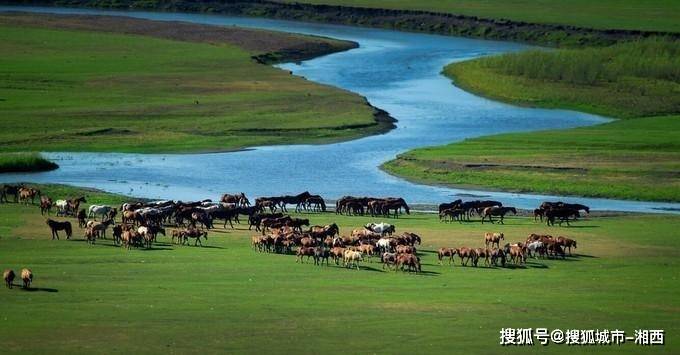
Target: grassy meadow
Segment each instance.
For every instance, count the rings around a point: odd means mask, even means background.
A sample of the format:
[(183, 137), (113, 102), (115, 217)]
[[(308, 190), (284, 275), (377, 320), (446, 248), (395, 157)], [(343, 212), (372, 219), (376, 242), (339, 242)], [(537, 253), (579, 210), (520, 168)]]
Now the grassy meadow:
[(654, 31), (680, 32), (680, 3), (672, 0), (602, 0), (598, 1), (578, 0), (489, 0), (482, 1), (470, 0), (428, 0), (420, 1), (398, 0), (309, 0), (299, 1), (285, 0), (285, 2), (293, 2), (378, 8), (431, 11), (481, 17), (482, 18), (507, 19), (535, 23), (559, 24), (601, 29), (622, 29)]
[(622, 43), (606, 48), (564, 49), (549, 51), (530, 51), (477, 59), (448, 65), (443, 72), (459, 86), (469, 91), (494, 99), (520, 105), (551, 108), (565, 108), (595, 113), (623, 119), (598, 126), (572, 129), (508, 134), (472, 139), (437, 147), (420, 148), (401, 155), (383, 166), (387, 171), (419, 182), (458, 186), (491, 188), (511, 191), (641, 200), (680, 201), (680, 146), (677, 142), (680, 135), (680, 66), (680, 42), (661, 38), (653, 38), (642, 41)]
[[(256, 63), (250, 56), (269, 51), (285, 52), (286, 44), (299, 45), (322, 43), (327, 53), (333, 45), (339, 50), (351, 48), (351, 44), (315, 37), (291, 36), (264, 31), (232, 29), (174, 23), (156, 23), (142, 20), (87, 17), (81, 21), (75, 16), (66, 30), (60, 22), (63, 16), (0, 15), (0, 95), (3, 117), (0, 121), (0, 151), (63, 151), (182, 152), (223, 151), (258, 145), (290, 143), (318, 143), (349, 139), (385, 130), (385, 126), (375, 122), (372, 108), (358, 95), (334, 88), (313, 83), (276, 68)], [(181, 33), (162, 38), (126, 33), (131, 28), (157, 28), (163, 26), (166, 32), (174, 30)], [(192, 41), (191, 32), (202, 41)], [(182, 36), (188, 40), (165, 39)]]
[[(473, 223), (440, 223), (435, 215), (415, 214), (395, 220), (397, 231), (414, 231), (424, 239), (419, 251), (425, 272), (418, 275), (383, 270), (379, 262), (364, 263), (359, 271), (332, 266), (317, 267), (312, 263), (296, 264), (294, 256), (257, 253), (250, 248), (250, 232), (243, 228), (211, 231), (205, 247), (176, 246), (162, 236), (152, 250), (126, 250), (112, 246), (110, 240), (99, 240), (95, 246), (87, 246), (76, 227), (74, 240), (52, 241), (37, 206), (0, 205), (0, 267), (18, 269), (29, 266), (35, 274), (33, 289), (29, 291), (0, 289), (4, 321), (0, 323), (0, 338), (7, 352), (93, 352), (100, 353), (194, 351), (198, 343), (207, 352), (344, 353), (450, 353), (452, 348), (469, 353), (501, 351), (497, 341), (501, 327), (542, 327), (568, 329), (621, 329), (631, 333), (638, 328), (666, 329), (666, 347), (642, 347), (629, 343), (619, 346), (591, 346), (581, 351), (638, 353), (678, 352), (679, 249), (667, 240), (680, 225), (679, 216), (635, 215), (586, 218), (570, 228), (547, 227), (528, 218), (509, 218), (504, 226)], [(532, 260), (523, 268), (461, 267), (458, 258), (454, 267), (437, 265), (435, 250), (442, 246), (481, 246), (485, 231), (504, 231), (508, 242), (523, 240), (531, 232), (570, 236), (578, 240), (577, 255), (563, 260)], [(56, 198), (86, 194), (88, 202), (118, 204), (123, 197), (59, 186), (39, 186), (44, 193)], [(343, 235), (373, 219), (325, 214), (304, 214), (315, 224), (339, 223)], [(573, 346), (551, 345), (546, 348), (505, 348), (509, 352), (540, 351), (554, 353), (574, 352)]]
[(46, 159), (38, 153), (0, 153), (0, 173), (7, 172), (28, 172), (52, 170), (58, 168), (58, 165)]

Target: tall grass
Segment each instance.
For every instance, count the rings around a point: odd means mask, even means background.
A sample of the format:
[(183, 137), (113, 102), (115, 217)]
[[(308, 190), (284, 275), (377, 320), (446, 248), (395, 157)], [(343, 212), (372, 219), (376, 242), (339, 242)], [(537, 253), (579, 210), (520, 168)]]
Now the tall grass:
[(0, 173), (17, 172), (28, 172), (52, 170), (58, 168), (58, 165), (46, 159), (40, 153), (0, 153)]
[(525, 52), (508, 54), (482, 59), (480, 65), (504, 74), (520, 76), (532, 79), (563, 82), (571, 84), (588, 85), (595, 85), (601, 82), (616, 82), (629, 77), (675, 82), (680, 84), (680, 41), (676, 41), (663, 37), (655, 37), (637, 41), (620, 43), (609, 47), (580, 49), (565, 49), (550, 51), (534, 50)]

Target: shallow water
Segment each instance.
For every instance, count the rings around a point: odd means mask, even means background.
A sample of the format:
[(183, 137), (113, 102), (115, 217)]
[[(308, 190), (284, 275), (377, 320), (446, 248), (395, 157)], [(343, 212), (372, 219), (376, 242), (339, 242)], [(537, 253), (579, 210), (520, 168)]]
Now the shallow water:
[[(107, 11), (83, 9), (0, 6), (0, 11), (14, 10), (44, 12), (122, 15), (157, 20), (174, 20), (219, 25), (234, 25), (326, 36), (359, 42), (360, 48), (295, 64), (279, 65), (310, 80), (343, 88), (364, 95), (374, 105), (387, 111), (398, 120), (397, 128), (385, 134), (337, 144), (270, 146), (229, 153), (170, 155), (164, 154), (71, 153), (45, 153), (62, 167), (58, 170), (42, 173), (0, 175), (0, 181), (23, 181), (58, 183), (94, 187), (109, 191), (144, 197), (182, 199), (215, 198), (223, 192), (244, 192), (250, 196), (294, 194), (307, 190), (331, 199), (346, 195), (401, 196), (411, 203), (434, 204), (454, 199), (491, 198), (522, 208), (533, 208), (545, 199), (554, 200), (554, 196), (489, 192), (417, 185), (378, 170), (378, 165), (411, 148), (443, 144), (474, 137), (504, 132), (576, 127), (606, 122), (606, 118), (574, 111), (521, 108), (481, 98), (459, 89), (440, 73), (443, 66), (453, 61), (525, 49), (526, 45), (506, 42), (488, 41), (366, 28), (252, 18), (239, 18), (215, 15), (171, 13)], [(565, 201), (579, 201), (600, 210), (658, 212), (664, 209), (680, 209), (680, 204), (560, 197)]]

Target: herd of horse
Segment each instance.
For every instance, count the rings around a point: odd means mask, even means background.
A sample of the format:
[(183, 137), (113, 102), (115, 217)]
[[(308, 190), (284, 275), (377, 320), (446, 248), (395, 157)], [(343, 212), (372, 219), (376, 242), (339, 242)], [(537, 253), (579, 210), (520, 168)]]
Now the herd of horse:
[(507, 243), (501, 248), (500, 244), (505, 238), (504, 233), (485, 233), (484, 238), (484, 247), (473, 248), (467, 247), (452, 248), (444, 247), (440, 248), (437, 253), (440, 265), (443, 265), (443, 261), (448, 259), (450, 265), (454, 265), (454, 256), (459, 255), (461, 265), (467, 266), (469, 262), (472, 266), (477, 267), (480, 260), (483, 260), (485, 266), (500, 266), (505, 267), (510, 262), (516, 266), (525, 265), (528, 257), (539, 258), (566, 258), (566, 249), (572, 256), (572, 248), (577, 248), (577, 242), (573, 239), (561, 236), (555, 237), (548, 235), (530, 234), (525, 242)]
[(312, 226), (305, 232), (286, 224), (269, 229), (267, 234), (251, 237), (251, 245), (253, 249), (260, 252), (284, 254), (295, 254), (297, 263), (303, 263), (312, 257), (315, 265), (329, 265), (331, 258), (336, 265), (342, 264), (345, 268), (358, 268), (361, 262), (365, 261), (372, 262), (373, 258), (380, 258), (384, 268), (413, 272), (422, 272), (421, 261), (416, 251), (416, 245), (420, 245), (422, 239), (416, 233), (404, 232), (400, 235), (395, 235), (396, 229), (394, 225), (382, 222), (365, 224), (362, 228), (355, 229), (347, 236), (342, 236), (336, 223), (324, 226), (316, 225)]
[[(470, 221), (472, 216), (476, 214), (481, 217), (481, 223), (488, 219), (490, 223), (494, 223), (493, 217), (499, 217), (499, 223), (504, 225), (504, 216), (509, 213), (517, 214), (517, 208), (504, 206), (500, 201), (486, 200), (463, 201), (459, 199), (449, 203), (443, 203), (438, 206), (439, 217), (440, 221), (451, 222), (455, 220), (461, 223), (464, 221)], [(580, 211), (590, 212), (589, 207), (581, 204), (572, 204), (559, 201), (557, 202), (543, 202), (538, 208), (533, 210), (534, 220), (546, 221), (547, 225), (554, 226), (556, 220), (560, 226), (564, 223), (569, 224), (570, 219), (575, 220), (581, 216)]]
[[(39, 198), (41, 214), (49, 216), (46, 222), (52, 234), (52, 239), (59, 239), (59, 232), (65, 232), (67, 240), (72, 237), (73, 229), (70, 221), (59, 221), (49, 218), (53, 208), (57, 209), (56, 216), (76, 218), (87, 242), (93, 244), (99, 239), (105, 239), (110, 228), (114, 244), (127, 248), (138, 247), (151, 248), (158, 235), (171, 236), (172, 243), (202, 245), (216, 221), (223, 220), (223, 228), (242, 222), (240, 218), (247, 218), (249, 231), (253, 229), (261, 233), (251, 239), (252, 248), (260, 252), (294, 254), (298, 263), (313, 258), (316, 265), (329, 264), (330, 258), (337, 265), (358, 269), (361, 262), (379, 258), (385, 268), (417, 272), (423, 271), (416, 248), (421, 242), (420, 236), (408, 231), (397, 236), (395, 225), (386, 223), (369, 223), (345, 236), (341, 235), (337, 224), (323, 225), (310, 225), (309, 219), (287, 215), (289, 205), (295, 205), (295, 211), (326, 211), (326, 204), (321, 196), (305, 192), (300, 194), (257, 198), (253, 206), (244, 193), (223, 195), (218, 202), (207, 200), (187, 202), (178, 201), (128, 202), (116, 207), (93, 204), (86, 209), (79, 207), (88, 201), (82, 196), (54, 201), (37, 189), (20, 185), (4, 185), (0, 202), (33, 203)], [(505, 266), (508, 260), (517, 266), (526, 263), (527, 257), (565, 257), (565, 251), (576, 247), (576, 241), (565, 237), (533, 234), (524, 242), (500, 244), (505, 237), (503, 233), (486, 233), (483, 247), (440, 248), (437, 253), (440, 264), (447, 258), (452, 265), (454, 256), (459, 256), (462, 265), (477, 266), (480, 259), (488, 266)], [(410, 215), (410, 209), (403, 198), (379, 198), (346, 196), (336, 201), (336, 214), (398, 217), (402, 210)], [(439, 219), (446, 222), (468, 220), (475, 214), (492, 223), (495, 216), (502, 225), (506, 213), (517, 213), (516, 208), (504, 206), (498, 201), (456, 201), (439, 205)], [(590, 212), (588, 206), (559, 202), (544, 202), (534, 213), (534, 219), (546, 220), (548, 225), (565, 222), (580, 216), (580, 211)], [(167, 225), (174, 227), (170, 234), (165, 233)]]
[(374, 217), (382, 216), (387, 217), (393, 216), (393, 217), (397, 218), (401, 212), (402, 208), (407, 214), (410, 214), (410, 208), (403, 198), (393, 197), (384, 198), (364, 197), (343, 196), (336, 201), (336, 214), (357, 215), (364, 215), (369, 214)]

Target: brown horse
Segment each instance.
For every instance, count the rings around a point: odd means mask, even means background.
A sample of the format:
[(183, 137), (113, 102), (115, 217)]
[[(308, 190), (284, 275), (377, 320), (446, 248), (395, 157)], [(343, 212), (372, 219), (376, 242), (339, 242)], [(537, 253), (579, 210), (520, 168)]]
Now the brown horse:
[(473, 262), (477, 259), (477, 255), (475, 250), (470, 248), (465, 247), (461, 247), (456, 249), (456, 254), (458, 254), (461, 260), (461, 264), (464, 266), (467, 266), (467, 264), (471, 259)]
[(240, 207), (245, 207), (250, 206), (250, 202), (246, 196), (242, 191), (240, 194), (234, 194), (236, 195), (228, 194), (224, 194), (221, 198), (221, 202), (229, 204), (233, 204)]
[(397, 254), (396, 259), (396, 268), (401, 268), (402, 271), (404, 271), (404, 267), (407, 266), (409, 272), (414, 271), (417, 273), (422, 272), (420, 260), (416, 255), (410, 254)]
[(556, 240), (556, 242), (568, 250), (570, 257), (572, 254), (571, 250), (572, 246), (575, 250), (577, 247), (577, 242), (574, 240), (566, 237), (558, 236)]
[(493, 248), (494, 244), (498, 247), (499, 247), (500, 240), (504, 240), (504, 234), (502, 233), (492, 233), (489, 232), (485, 233), (485, 245), (488, 249), (490, 243)]
[(40, 201), (40, 203), (41, 215), (45, 215), (46, 212), (49, 217), (51, 210), (52, 206), (53, 208), (53, 203), (52, 199), (46, 196), (41, 196)]
[(339, 261), (343, 258), (344, 254), (345, 248), (341, 247), (332, 247), (330, 251), (330, 255), (334, 260), (336, 265), (339, 265)]
[(52, 220), (53, 219), (47, 219), (46, 224), (50, 227), (52, 235), (52, 240), (56, 239), (59, 240), (58, 231), (64, 230), (68, 239), (70, 239), (72, 232), (72, 227), (70, 222), (68, 221), (61, 222)]
[(490, 262), (489, 260), (490, 256), (490, 252), (489, 249), (485, 248), (475, 248), (474, 250), (477, 256), (473, 261), (474, 266), (477, 267), (478, 262), (480, 258), (484, 258), (484, 262), (485, 266), (490, 266)]
[(40, 196), (40, 190), (34, 189), (33, 188), (21, 187), (19, 190), (19, 200), (25, 204), (28, 204), (29, 198), (32, 205), (34, 202), (36, 196)]
[(448, 258), (449, 260), (449, 265), (450, 265), (454, 263), (454, 257), (456, 254), (456, 249), (452, 248), (449, 248), (443, 247), (438, 250), (438, 258), (440, 265), (444, 265), (443, 264), (442, 262), (444, 258)]

